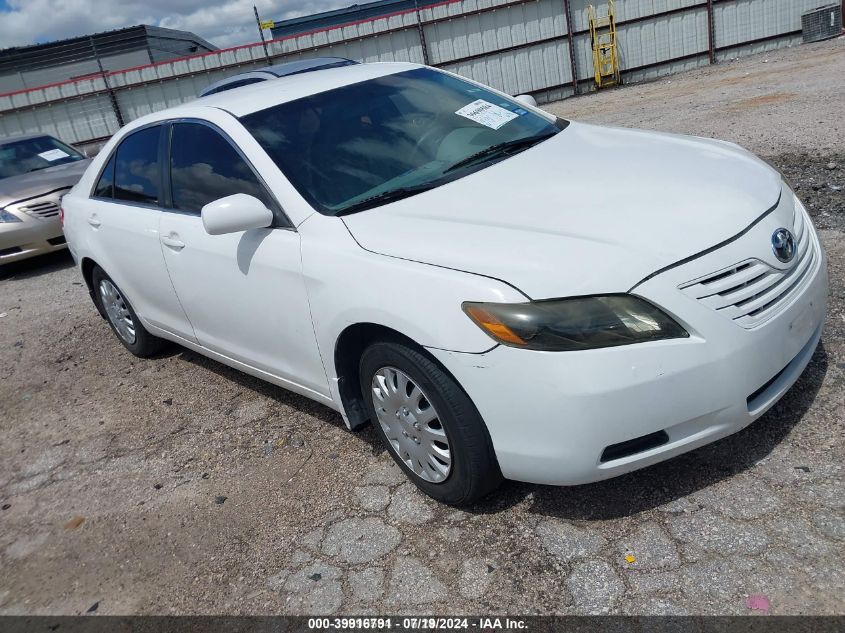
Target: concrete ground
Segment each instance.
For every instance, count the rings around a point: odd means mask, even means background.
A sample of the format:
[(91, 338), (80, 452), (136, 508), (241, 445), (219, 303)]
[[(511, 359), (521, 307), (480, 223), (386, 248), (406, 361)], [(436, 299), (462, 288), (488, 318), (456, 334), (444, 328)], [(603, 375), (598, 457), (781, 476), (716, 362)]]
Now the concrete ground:
[(479, 506), (462, 512), (430, 502), (407, 483), (369, 430), (350, 435), (335, 412), (178, 348), (152, 360), (137, 360), (124, 350), (91, 305), (78, 274), (65, 254), (48, 257), (0, 270), (0, 614), (100, 614), (508, 613), (743, 614), (753, 606), (777, 614), (843, 614), (845, 523), (842, 464), (845, 453), (845, 203), (845, 136), (843, 129), (845, 39), (773, 53), (548, 106), (555, 113), (582, 120), (708, 135), (739, 141), (784, 168), (811, 210), (830, 258), (831, 305), (823, 340), (803, 377), (773, 410), (741, 433), (661, 465), (596, 485), (556, 488), (510, 483)]

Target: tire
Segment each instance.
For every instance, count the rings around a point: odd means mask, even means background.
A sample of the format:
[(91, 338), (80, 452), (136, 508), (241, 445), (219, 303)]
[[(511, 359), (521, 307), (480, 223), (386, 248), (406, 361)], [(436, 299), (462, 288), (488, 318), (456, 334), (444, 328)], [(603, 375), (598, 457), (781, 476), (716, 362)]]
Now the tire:
[(130, 303), (123, 293), (110, 277), (98, 266), (94, 266), (92, 273), (92, 285), (97, 306), (118, 339), (132, 354), (144, 358), (153, 356), (164, 348), (166, 343), (163, 339), (154, 336), (145, 329)]
[[(365, 349), (360, 360), (360, 385), (371, 420), (392, 458), (420, 490), (438, 501), (455, 506), (467, 506), (479, 500), (500, 486), (502, 477), (486, 427), (479, 413), (469, 397), (451, 376), (426, 355), (404, 344), (393, 342), (377, 342)], [(405, 394), (413, 404), (402, 406), (402, 386), (408, 378)], [(449, 454), (448, 472), (444, 473), (443, 455)], [(446, 442), (433, 442), (432, 437), (440, 437), (445, 432)]]

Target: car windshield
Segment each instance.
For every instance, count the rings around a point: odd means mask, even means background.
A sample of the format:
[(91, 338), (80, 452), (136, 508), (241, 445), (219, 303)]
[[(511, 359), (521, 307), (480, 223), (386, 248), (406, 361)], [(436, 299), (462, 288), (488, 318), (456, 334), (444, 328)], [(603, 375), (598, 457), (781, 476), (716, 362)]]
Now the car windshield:
[(536, 144), (558, 132), (565, 124), (529, 111), (518, 102), (442, 72), (421, 68), (373, 79), (305, 97), (244, 116), (240, 119), (302, 196), (322, 214), (339, 215), (370, 208), (450, 182)]
[(0, 178), (6, 178), (59, 165), (84, 159), (84, 156), (69, 146), (49, 136), (44, 136), (0, 143)]

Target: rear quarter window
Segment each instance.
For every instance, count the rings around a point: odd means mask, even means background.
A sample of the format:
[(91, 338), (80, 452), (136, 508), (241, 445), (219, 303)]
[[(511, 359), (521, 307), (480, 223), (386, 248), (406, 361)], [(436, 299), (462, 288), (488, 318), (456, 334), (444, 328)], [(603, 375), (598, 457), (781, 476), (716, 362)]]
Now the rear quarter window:
[(104, 198), (113, 198), (114, 194), (114, 169), (115, 159), (114, 154), (108, 161), (101, 175), (93, 192), (93, 197)]

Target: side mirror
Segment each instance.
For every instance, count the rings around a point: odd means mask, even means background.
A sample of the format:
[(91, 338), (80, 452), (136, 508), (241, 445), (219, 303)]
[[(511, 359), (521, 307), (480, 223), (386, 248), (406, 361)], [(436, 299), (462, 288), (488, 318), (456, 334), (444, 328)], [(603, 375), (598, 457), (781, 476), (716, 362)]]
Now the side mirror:
[(240, 232), (258, 228), (266, 228), (272, 225), (274, 218), (273, 213), (258, 199), (250, 195), (239, 193), (215, 200), (205, 205), (201, 211), (201, 216), (206, 232), (211, 235), (217, 235)]
[(534, 107), (538, 107), (537, 103), (533, 96), (525, 94), (515, 96), (515, 100), (523, 104)]

